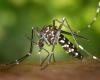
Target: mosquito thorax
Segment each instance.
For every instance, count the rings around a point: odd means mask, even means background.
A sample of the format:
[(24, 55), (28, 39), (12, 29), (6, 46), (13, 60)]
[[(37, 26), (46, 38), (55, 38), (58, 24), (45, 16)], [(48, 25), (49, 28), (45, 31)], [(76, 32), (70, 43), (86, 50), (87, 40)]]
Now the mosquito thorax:
[(49, 26), (45, 26), (40, 32), (41, 39), (42, 38), (46, 40), (44, 41), (51, 43), (49, 44), (53, 44), (54, 38), (57, 31), (58, 30), (51, 25), (47, 25)]

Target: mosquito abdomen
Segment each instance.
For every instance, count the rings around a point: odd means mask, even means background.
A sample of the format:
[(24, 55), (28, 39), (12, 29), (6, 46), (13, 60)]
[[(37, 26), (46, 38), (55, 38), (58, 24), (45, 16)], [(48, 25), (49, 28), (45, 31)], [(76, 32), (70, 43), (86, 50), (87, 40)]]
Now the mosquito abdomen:
[(61, 34), (59, 37), (59, 43), (67, 53), (68, 53), (72, 56), (77, 58), (82, 59), (83, 57), (81, 54), (73, 44), (66, 38)]

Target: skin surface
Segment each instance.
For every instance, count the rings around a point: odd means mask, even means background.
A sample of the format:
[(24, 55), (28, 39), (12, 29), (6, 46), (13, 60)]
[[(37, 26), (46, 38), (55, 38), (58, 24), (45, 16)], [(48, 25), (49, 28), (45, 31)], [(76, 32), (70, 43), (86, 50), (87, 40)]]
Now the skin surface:
[(59, 61), (55, 63), (51, 63), (46, 69), (41, 71), (40, 68), (39, 63), (22, 63), (18, 65), (12, 66), (12, 67), (1, 65), (0, 68), (0, 80), (100, 80), (100, 62), (92, 60), (85, 60), (82, 62), (78, 60), (73, 60), (64, 62), (63, 61), (59, 62)]

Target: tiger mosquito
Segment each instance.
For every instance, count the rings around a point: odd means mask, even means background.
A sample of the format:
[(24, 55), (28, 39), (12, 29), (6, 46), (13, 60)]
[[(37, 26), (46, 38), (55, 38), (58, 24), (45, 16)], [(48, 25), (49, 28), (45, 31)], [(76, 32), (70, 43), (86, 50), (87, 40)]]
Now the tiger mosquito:
[[(76, 37), (82, 38), (84, 39), (88, 39), (84, 37), (79, 35), (72, 30), (69, 23), (68, 22), (67, 18), (63, 17), (61, 21), (57, 19), (55, 19), (54, 18), (53, 23), (52, 25), (48, 25), (44, 27), (39, 31), (35, 29), (33, 28), (35, 27), (32, 27), (32, 31), (31, 40), (28, 36), (27, 38), (31, 41), (30, 48), (29, 52), (27, 54), (20, 58), (7, 64), (7, 65), (12, 64), (18, 64), (28, 57), (32, 55), (33, 49), (33, 45), (36, 44), (39, 48), (39, 52), (37, 53), (41, 54), (42, 49), (43, 50), (48, 54), (41, 63), (40, 66), (41, 64), (41, 69), (43, 69), (47, 67), (49, 63), (50, 64), (51, 63), (51, 59), (53, 59), (54, 62), (56, 62), (54, 54), (55, 47), (58, 42), (64, 50), (70, 55), (74, 57), (82, 60), (85, 57), (79, 52), (79, 48), (80, 49), (90, 56), (94, 59), (100, 61), (98, 57), (95, 56), (90, 53), (81, 45), (77, 42)], [(100, 1), (97, 8), (96, 14), (88, 26), (88, 28), (90, 28), (96, 20), (97, 16), (98, 17), (100, 10)], [(63, 34), (69, 35), (72, 36), (73, 40), (74, 40), (75, 44), (74, 44), (67, 39), (69, 38), (66, 38)], [(34, 32), (36, 32), (39, 37), (40, 37), (38, 41), (36, 42), (34, 42)], [(50, 52), (46, 49), (44, 47), (45, 42), (49, 47), (51, 45), (52, 46), (52, 50)], [(62, 29), (63, 26), (69, 29), (70, 32), (64, 31)], [(57, 22), (61, 24), (58, 27), (58, 29), (55, 23)], [(44, 64), (47, 59), (48, 59), (48, 61), (44, 66)]]

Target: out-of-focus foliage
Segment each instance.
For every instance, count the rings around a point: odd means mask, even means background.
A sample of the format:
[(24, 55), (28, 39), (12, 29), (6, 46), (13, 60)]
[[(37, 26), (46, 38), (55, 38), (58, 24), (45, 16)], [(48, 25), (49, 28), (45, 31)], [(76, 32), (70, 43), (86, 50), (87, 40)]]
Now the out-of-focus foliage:
[[(83, 46), (92, 54), (97, 55), (95, 56), (100, 56), (100, 16), (98, 16), (97, 20), (90, 29), (86, 28), (88, 23), (91, 22), (92, 17), (95, 15), (98, 2), (100, 1), (98, 0), (0, 0), (0, 63), (7, 62), (14, 60), (21, 57), (22, 56), (29, 51), (30, 41), (26, 38), (25, 34), (29, 35), (30, 37), (31, 33), (31, 28), (32, 26), (37, 27), (41, 27), (45, 25), (51, 24), (54, 17), (60, 19), (65, 16), (68, 20), (71, 25), (73, 30), (77, 31), (79, 30), (81, 31), (80, 35), (87, 37), (90, 41), (88, 41), (81, 39), (78, 38), (79, 43)], [(65, 60), (68, 58), (66, 54), (61, 47), (61, 46), (58, 45), (56, 48), (56, 59), (60, 59)], [(34, 61), (39, 60), (39, 54), (37, 54), (37, 48), (34, 48), (34, 50), (33, 55), (29, 58), (29, 61)], [(83, 31), (82, 29), (85, 27), (85, 28)]]

